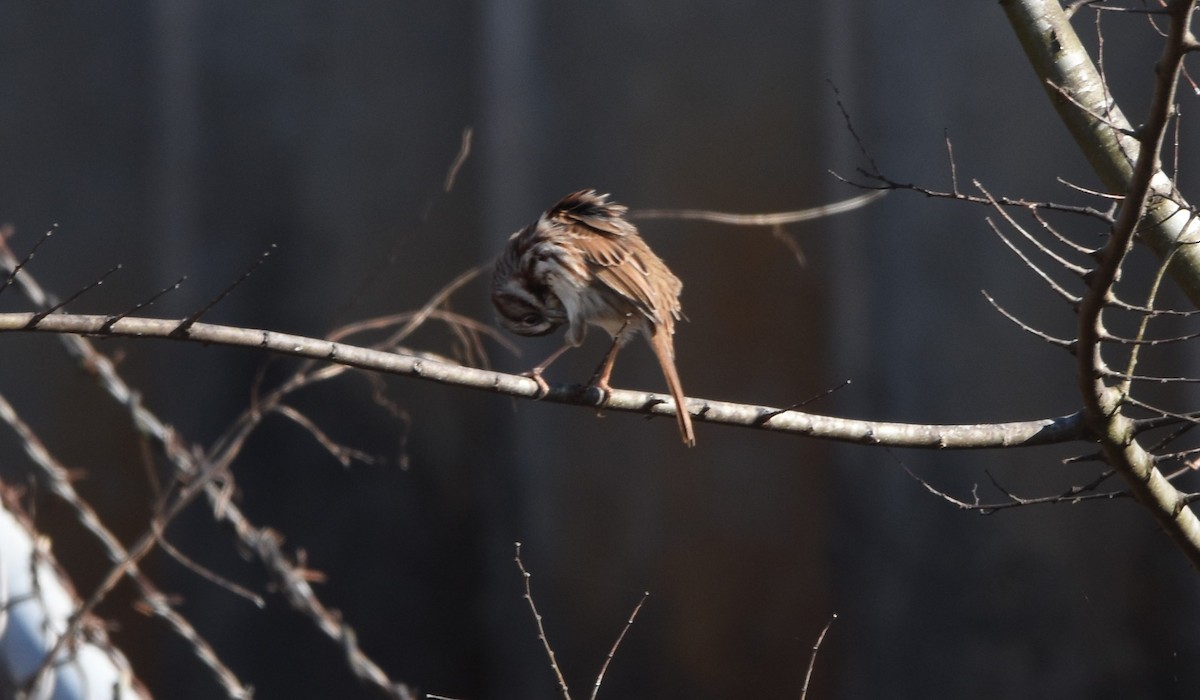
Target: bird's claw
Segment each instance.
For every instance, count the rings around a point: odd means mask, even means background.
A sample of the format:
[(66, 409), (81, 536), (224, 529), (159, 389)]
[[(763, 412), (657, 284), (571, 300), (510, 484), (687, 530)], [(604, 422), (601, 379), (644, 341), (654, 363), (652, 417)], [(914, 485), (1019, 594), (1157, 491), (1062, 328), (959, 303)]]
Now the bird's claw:
[(600, 396), (595, 405), (600, 406), (606, 404), (611, 396), (612, 390), (607, 382), (599, 381), (594, 376), (592, 380), (585, 387), (585, 391), (593, 389), (597, 390)]
[(543, 379), (541, 371), (535, 369), (522, 373), (522, 376), (532, 379), (538, 385), (538, 392), (534, 398), (540, 400), (546, 397), (550, 392), (549, 384)]

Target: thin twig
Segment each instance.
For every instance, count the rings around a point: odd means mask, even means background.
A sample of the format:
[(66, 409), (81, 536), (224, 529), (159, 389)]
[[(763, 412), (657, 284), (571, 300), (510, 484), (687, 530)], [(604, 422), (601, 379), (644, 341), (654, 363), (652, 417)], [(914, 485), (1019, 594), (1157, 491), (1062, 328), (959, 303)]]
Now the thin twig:
[(425, 322), (438, 306), (442, 304), (455, 292), (463, 286), (477, 277), (484, 271), (490, 269), (492, 264), (490, 261), (469, 269), (460, 274), (436, 293), (404, 326), (393, 334), (383, 345), (388, 346), (395, 346)]
[(142, 309), (152, 305), (159, 299), (167, 293), (179, 289), (187, 278), (183, 276), (173, 284), (160, 290), (151, 296), (150, 298), (135, 305), (126, 311), (114, 316), (111, 316), (106, 324), (105, 328), (111, 328), (112, 325), (121, 319), (134, 314)]
[(736, 226), (777, 226), (810, 221), (852, 211), (880, 198), (886, 194), (886, 190), (879, 190), (830, 204), (800, 210), (774, 213), (739, 214), (706, 210), (686, 209), (639, 209), (630, 211), (628, 219), (652, 219), (697, 220)]
[(1030, 207), (1028, 210), (1030, 214), (1044, 230), (1062, 244), (1081, 254), (1090, 256), (1094, 254), (1094, 250), (1085, 246), (1078, 244), (1071, 240), (1061, 233), (1046, 220), (1041, 211), (1034, 207)]
[[(13, 284), (19, 274), (28, 263), (32, 261), (40, 247), (51, 237), (58, 228), (58, 224), (53, 224), (51, 228), (42, 235), (34, 244), (26, 256), (13, 264), (8, 266), (10, 271), (0, 288), (0, 295)], [(9, 253), (7, 246), (8, 235), (0, 235), (0, 247), (7, 253)]]
[[(129, 553), (117, 538), (104, 524), (93, 508), (80, 496), (71, 483), (67, 470), (50, 452), (29, 426), (22, 420), (9, 402), (0, 394), (0, 419), (7, 423), (19, 437), (26, 453), (39, 468), (52, 492), (72, 509), (78, 522), (97, 539), (110, 562), (117, 566), (129, 559)], [(195, 655), (212, 673), (231, 699), (249, 697), (249, 691), (229, 668), (223, 664), (208, 642), (201, 637), (187, 620), (166, 603), (166, 598), (140, 569), (130, 565), (125, 571), (136, 586), (149, 611), (166, 622), (173, 631), (189, 643)], [(70, 631), (63, 634), (59, 639), (66, 639)], [(48, 661), (54, 658), (53, 654), (46, 657)], [(80, 613), (75, 619), (85, 619)]]
[[(349, 667), (356, 676), (374, 685), (396, 700), (410, 700), (414, 695), (406, 685), (391, 680), (383, 670), (361, 651), (352, 628), (342, 620), (339, 612), (324, 607), (308, 584), (306, 571), (296, 565), (283, 550), (279, 536), (269, 529), (256, 527), (229, 498), (232, 479), (226, 472), (224, 484), (210, 483), (203, 489), (216, 519), (232, 528), (243, 551), (251, 552), (277, 581), (277, 587), (292, 607), (309, 617), (343, 652)], [(140, 435), (160, 448), (176, 472), (177, 478), (191, 479), (203, 471), (198, 456), (202, 450), (185, 443), (173, 429), (143, 405), (138, 394), (117, 374), (113, 361), (95, 348), (91, 341), (77, 334), (64, 334), (59, 337), (69, 353), (85, 371), (94, 376), (107, 394), (128, 411), (131, 422)], [(27, 272), (19, 277), (17, 284), (36, 306), (43, 307), (53, 298)], [(15, 259), (0, 239), (0, 266), (12, 269)], [(236, 456), (239, 441), (231, 437), (226, 443)], [(162, 607), (158, 600), (151, 600), (151, 608), (157, 612)], [(190, 640), (185, 631), (180, 635)]]
[[(1087, 275), (1088, 269), (1072, 263), (1056, 253), (1031, 234), (1012, 217), (1007, 210), (998, 203), (993, 195), (983, 186), (979, 180), (972, 180), (975, 186), (992, 205), (994, 210), (1015, 230), (1021, 234), (1027, 241), (1036, 247), (1038, 251), (1050, 258), (1063, 268), (1080, 277)], [(1036, 209), (1032, 210), (1036, 213)], [(1068, 298), (1072, 298), (1069, 294)]]
[(561, 695), (566, 700), (571, 700), (569, 689), (562, 672), (556, 660), (555, 654), (548, 640), (543, 624), (542, 617), (538, 611), (531, 592), (531, 574), (525, 569), (521, 557), (521, 543), (516, 541), (514, 560), (522, 576), (524, 589), (524, 597), (529, 607), (535, 622), (539, 639), (550, 662), (551, 668), (555, 675)]
[(949, 168), (952, 187), (951, 191), (953, 195), (958, 196), (960, 195), (957, 176), (957, 166), (953, 151), (952, 143), (949, 134), (948, 129), (944, 129), (943, 133)]
[(171, 335), (178, 336), (186, 335), (189, 329), (204, 315), (223, 300), (237, 287), (241, 284), (261, 266), (276, 248), (276, 244), (272, 244), (251, 264), (241, 276), (230, 284), (215, 297), (202, 307), (179, 323)]
[(900, 464), (907, 474), (929, 492), (962, 510), (974, 511), (984, 515), (990, 515), (1003, 510), (1039, 505), (1052, 505), (1097, 500), (1110, 500), (1130, 497), (1131, 493), (1127, 491), (1120, 491), (1096, 493), (1085, 493), (1086, 487), (1073, 487), (1067, 493), (1035, 498), (1023, 498), (1008, 492), (1001, 487), (993, 479), (992, 483), (1010, 500), (1003, 502), (983, 503), (976, 491), (972, 502), (964, 501), (936, 488), (929, 482), (915, 474), (907, 466)]
[(1074, 353), (1075, 341), (1054, 337), (1025, 323), (1003, 307), (985, 290), (980, 290), (984, 297), (993, 308), (1022, 330), (1054, 346)]
[[(1126, 376), (1118, 387), (1119, 392), (1128, 395), (1130, 391), (1138, 361), (1140, 352), (1152, 314), (1144, 314), (1140, 320), (1138, 329), (1134, 338), (1135, 342), (1130, 349), (1125, 375)], [(1148, 309), (1154, 309), (1161, 283), (1165, 277), (1169, 264), (1173, 260), (1178, 247), (1168, 253), (1161, 262), (1157, 270), (1148, 293), (1145, 305)]]
[(841, 383), (825, 390), (816, 395), (797, 403), (775, 410), (764, 413), (760, 421), (765, 422), (776, 416), (805, 406), (818, 400), (825, 398), (842, 389), (852, 384), (852, 380), (848, 379)]
[(178, 549), (165, 537), (165, 533), (160, 531), (158, 535), (158, 545), (170, 556), (183, 566), (217, 586), (226, 590), (250, 602), (260, 609), (264, 609), (266, 605), (265, 600), (259, 595), (201, 565)]
[[(1098, 113), (1081, 102), (1064, 87), (1048, 79), (1044, 83), (1060, 96), (1091, 117), (1096, 121), (1105, 125), (1118, 133), (1135, 138), (1138, 136), (1137, 131), (1126, 126), (1120, 121), (1111, 118), (1105, 114)], [(1111, 97), (1106, 95), (1105, 104), (1110, 107), (1113, 103)], [(1102, 81), (1105, 85), (1108, 83)]]
[(274, 406), (273, 411), (292, 420), (302, 427), (333, 457), (345, 468), (349, 468), (354, 461), (370, 465), (378, 461), (375, 457), (363, 451), (353, 449), (337, 443), (322, 430), (309, 418), (292, 407), (281, 403)]
[(453, 189), (457, 175), (469, 156), (471, 149), (473, 133), (473, 128), (468, 126), (463, 129), (459, 150), (455, 156), (449, 168), (443, 184), (443, 193), (448, 193)]
[(64, 300), (51, 305), (34, 315), (31, 324), (35, 325), (38, 321), (47, 316), (58, 311), (84, 294), (96, 287), (101, 286), (108, 277), (122, 268), (121, 264), (117, 264), (102, 274), (99, 278), (78, 290)]
[(831, 79), (827, 78), (826, 82), (834, 93), (836, 105), (840, 112), (847, 131), (851, 136), (855, 142), (863, 158), (870, 165), (872, 172), (879, 173), (881, 171), (870, 152), (856, 130), (847, 108), (842, 101), (841, 94), (835, 82)]
[[(894, 180), (880, 173), (860, 169), (856, 172), (874, 182), (871, 184), (855, 181), (831, 171), (832, 175), (840, 181), (860, 188), (874, 190), (906, 190), (934, 199), (944, 199), (980, 205), (993, 206), (986, 198), (975, 195), (941, 191), (911, 183)], [(1021, 198), (999, 197), (995, 200), (1003, 206), (1010, 207), (1030, 208), (1079, 215), (1110, 223), (1113, 218), (1111, 213), (1098, 210), (1093, 207), (1069, 205), (1053, 202), (1028, 200)]]
[(1023, 264), (1041, 278), (1052, 291), (1073, 306), (1079, 303), (1080, 297), (1071, 293), (1063, 287), (1046, 272), (1029, 258), (1024, 252), (1011, 241), (989, 217), (985, 221), (989, 227), (996, 235), (1013, 253), (1019, 257)]
[(1081, 193), (1100, 198), (1112, 200), (1115, 204), (1123, 200), (1124, 196), (1120, 194), (1106, 192), (1086, 187), (1072, 182), (1061, 176), (1056, 176), (1055, 180), (1071, 189)]
[(805, 700), (808, 690), (810, 682), (815, 666), (817, 655), (827, 633), (833, 623), (838, 618), (835, 612), (824, 626), (818, 636), (812, 648), (800, 695), (798, 700)]
[(594, 684), (590, 700), (596, 700), (604, 677), (609, 666), (614, 657), (616, 652), (635, 620), (642, 607), (649, 595), (649, 591), (645, 591), (642, 595), (638, 602), (633, 609), (630, 615), (607, 655), (600, 669)]

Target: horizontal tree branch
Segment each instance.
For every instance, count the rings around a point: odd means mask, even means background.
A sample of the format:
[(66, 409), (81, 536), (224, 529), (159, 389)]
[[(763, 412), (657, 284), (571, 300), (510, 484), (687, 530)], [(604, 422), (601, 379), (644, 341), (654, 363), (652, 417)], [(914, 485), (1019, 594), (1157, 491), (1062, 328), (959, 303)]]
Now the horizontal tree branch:
[[(394, 353), (331, 341), (271, 331), (201, 323), (183, 326), (180, 320), (126, 317), (113, 321), (112, 317), (97, 315), (9, 313), (0, 315), (0, 332), (65, 333), (101, 337), (161, 338), (266, 350), (279, 354), (322, 360), (356, 368), (423, 379), (441, 384), (489, 391), (517, 398), (537, 399), (540, 392), (537, 382), (527, 377), (463, 366), (416, 355)], [(897, 423), (849, 419), (756, 405), (692, 398), (686, 402), (696, 421), (795, 434), (858, 444), (940, 449), (975, 449), (1041, 445), (1090, 439), (1079, 414), (1010, 423), (946, 425)], [(577, 385), (551, 384), (544, 401), (650, 415), (674, 416), (674, 403), (667, 395), (639, 391), (615, 390), (603, 401), (599, 391)]]

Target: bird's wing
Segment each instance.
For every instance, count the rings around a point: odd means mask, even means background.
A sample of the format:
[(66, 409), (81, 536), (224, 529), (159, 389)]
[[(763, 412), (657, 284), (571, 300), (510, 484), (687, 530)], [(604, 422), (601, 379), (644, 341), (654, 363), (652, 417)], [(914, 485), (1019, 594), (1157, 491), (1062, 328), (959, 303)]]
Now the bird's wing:
[(644, 242), (633, 225), (624, 218), (626, 207), (606, 201), (608, 195), (599, 195), (593, 189), (570, 194), (551, 210), (550, 219), (562, 228), (567, 237), (580, 252), (596, 280), (631, 304), (651, 321), (661, 324), (671, 315), (667, 300), (653, 282), (655, 271), (665, 280), (676, 280), (665, 265)]

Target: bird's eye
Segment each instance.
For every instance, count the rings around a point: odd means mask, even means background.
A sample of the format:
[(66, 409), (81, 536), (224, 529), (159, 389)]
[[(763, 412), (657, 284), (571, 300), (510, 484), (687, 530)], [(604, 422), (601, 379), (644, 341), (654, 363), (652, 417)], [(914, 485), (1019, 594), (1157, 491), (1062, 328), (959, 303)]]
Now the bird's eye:
[(522, 316), (519, 320), (524, 325), (535, 325), (540, 322), (540, 318), (537, 314), (529, 313)]

